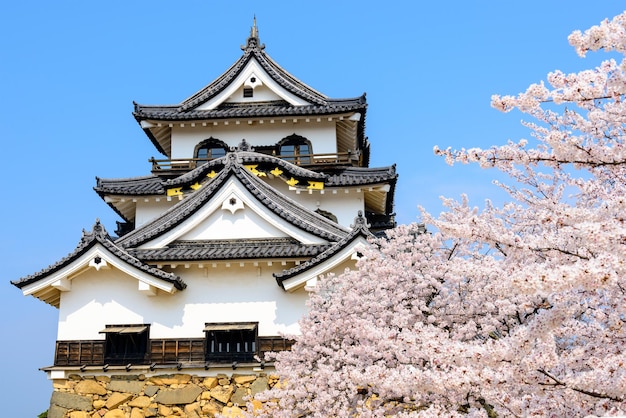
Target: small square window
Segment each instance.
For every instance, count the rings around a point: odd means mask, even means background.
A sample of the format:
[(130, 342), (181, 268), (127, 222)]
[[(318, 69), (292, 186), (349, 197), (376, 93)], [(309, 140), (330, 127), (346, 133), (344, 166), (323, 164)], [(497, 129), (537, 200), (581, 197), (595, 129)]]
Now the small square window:
[(105, 363), (116, 365), (132, 363), (142, 364), (148, 362), (148, 345), (149, 325), (143, 324), (139, 325), (135, 324), (133, 325), (108, 325), (100, 332), (105, 334), (105, 348), (104, 359)]
[(257, 345), (258, 323), (207, 323), (204, 330), (206, 334), (206, 345), (205, 360), (209, 362), (219, 363), (242, 362), (254, 362), (254, 357), (257, 353)]
[(249, 87), (244, 87), (243, 92), (243, 97), (247, 98), (249, 97), (253, 97), (253, 88)]

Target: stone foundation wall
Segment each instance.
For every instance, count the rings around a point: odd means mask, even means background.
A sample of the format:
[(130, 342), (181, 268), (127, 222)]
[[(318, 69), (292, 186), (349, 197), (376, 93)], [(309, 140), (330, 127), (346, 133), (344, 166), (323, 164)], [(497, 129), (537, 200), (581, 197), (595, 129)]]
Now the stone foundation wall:
[(276, 375), (260, 374), (220, 374), (214, 377), (207, 377), (188, 374), (175, 374), (146, 377), (145, 375), (89, 376), (71, 375), (67, 380), (55, 381), (47, 418), (172, 418), (176, 417), (191, 418), (215, 417), (218, 413), (228, 417), (241, 417), (246, 409), (247, 398), (274, 386), (279, 381)]

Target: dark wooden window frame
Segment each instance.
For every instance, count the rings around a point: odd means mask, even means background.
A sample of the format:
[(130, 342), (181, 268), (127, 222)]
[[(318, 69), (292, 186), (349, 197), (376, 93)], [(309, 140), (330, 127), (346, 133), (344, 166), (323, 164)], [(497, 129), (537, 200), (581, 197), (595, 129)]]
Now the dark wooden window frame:
[(284, 138), (278, 142), (277, 147), (280, 158), (298, 165), (305, 165), (313, 163), (311, 157), (313, 153), (311, 142), (306, 138), (294, 133), (291, 135)]
[(194, 157), (196, 160), (198, 165), (207, 161), (224, 156), (228, 151), (229, 148), (227, 144), (220, 140), (212, 137), (204, 140), (197, 144), (194, 150)]
[(100, 332), (105, 334), (105, 341), (103, 353), (103, 359), (105, 363), (115, 365), (133, 363), (143, 363), (149, 360), (149, 324), (125, 324), (123, 325), (108, 325)]
[(245, 322), (237, 323), (233, 322), (231, 323), (205, 323), (205, 330), (206, 342), (205, 361), (212, 363), (228, 363), (232, 362), (247, 363), (253, 362), (255, 357), (258, 353), (258, 322)]

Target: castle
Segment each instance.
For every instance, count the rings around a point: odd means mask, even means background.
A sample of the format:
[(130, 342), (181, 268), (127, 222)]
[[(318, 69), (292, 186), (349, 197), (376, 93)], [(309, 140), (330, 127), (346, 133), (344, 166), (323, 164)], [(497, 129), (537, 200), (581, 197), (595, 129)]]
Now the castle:
[[(163, 159), (151, 159), (151, 171), (147, 176), (117, 179), (98, 178), (95, 191), (121, 219), (112, 236), (99, 221), (83, 233), (76, 248), (65, 257), (38, 272), (11, 282), (24, 293), (60, 309), (54, 364), (42, 367), (54, 384), (51, 410), (60, 417), (72, 410), (142, 408), (142, 416), (153, 416), (146, 411), (161, 405), (171, 408), (204, 399), (214, 408), (229, 407), (240, 382), (248, 395), (256, 377), (266, 378), (258, 388), (267, 388), (273, 365), (264, 359), (264, 352), (289, 349), (298, 330), (298, 320), (306, 311), (306, 301), (319, 276), (352, 268), (368, 238), (394, 226), (393, 201), (397, 174), (394, 166), (369, 168), (370, 146), (365, 134), (366, 98), (332, 99), (313, 89), (282, 69), (265, 51), (255, 21), (240, 58), (218, 78), (177, 105), (161, 106), (135, 104), (133, 116)], [(175, 401), (160, 402), (154, 398), (181, 387), (168, 387), (163, 376), (200, 387)], [(111, 392), (131, 394), (123, 403), (110, 403)], [(132, 406), (141, 397), (149, 399), (144, 407)], [(229, 396), (220, 399), (215, 388), (230, 392)]]

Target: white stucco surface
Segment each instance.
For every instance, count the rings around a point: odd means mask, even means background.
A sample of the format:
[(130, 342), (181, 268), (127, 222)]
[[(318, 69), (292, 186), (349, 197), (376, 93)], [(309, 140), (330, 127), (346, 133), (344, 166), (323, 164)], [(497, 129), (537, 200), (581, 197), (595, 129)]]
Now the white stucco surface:
[(208, 322), (259, 322), (259, 335), (273, 336), (282, 333), (297, 333), (299, 328), (297, 322), (306, 311), (305, 302), (308, 294), (303, 290), (292, 293), (285, 292), (277, 284), (271, 273), (280, 271), (280, 262), (273, 266), (261, 262), (258, 267), (246, 262), (243, 268), (237, 263), (231, 263), (230, 268), (221, 263), (213, 267), (209, 265), (203, 268), (181, 266), (173, 270), (188, 284), (187, 288), (172, 295), (158, 292), (156, 296), (148, 296), (138, 291), (138, 281), (116, 269), (100, 270), (91, 269), (73, 280), (71, 291), (63, 292), (59, 314), (58, 340), (104, 339), (104, 334), (99, 333), (106, 325), (123, 324), (150, 324), (150, 338), (202, 338), (204, 325)]

